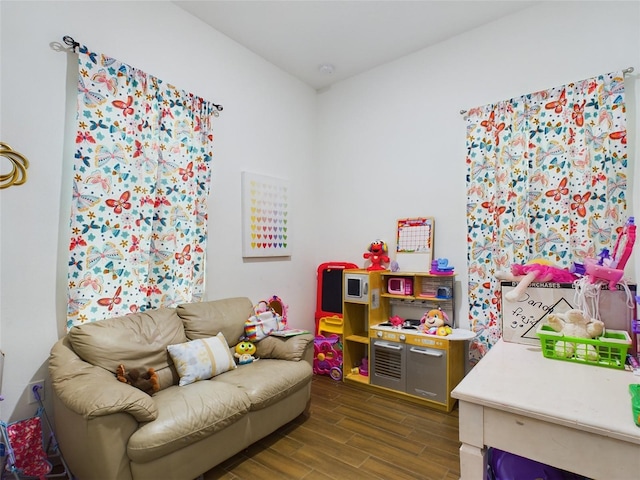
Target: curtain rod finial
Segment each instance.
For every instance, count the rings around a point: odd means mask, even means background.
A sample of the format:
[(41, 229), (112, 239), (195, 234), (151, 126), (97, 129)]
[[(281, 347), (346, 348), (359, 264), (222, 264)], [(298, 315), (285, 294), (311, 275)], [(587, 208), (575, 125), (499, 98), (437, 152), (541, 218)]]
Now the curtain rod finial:
[(79, 45), (79, 43), (74, 40), (73, 37), (69, 36), (64, 36), (63, 38), (63, 42), (67, 45), (71, 47), (75, 52), (75, 50)]

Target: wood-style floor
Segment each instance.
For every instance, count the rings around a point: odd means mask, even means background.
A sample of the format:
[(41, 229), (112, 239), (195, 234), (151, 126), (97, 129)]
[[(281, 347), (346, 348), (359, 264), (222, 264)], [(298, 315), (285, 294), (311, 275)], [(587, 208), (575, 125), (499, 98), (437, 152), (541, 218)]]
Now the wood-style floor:
[(300, 417), (205, 474), (203, 480), (267, 480), (384, 479), (457, 480), (460, 476), (459, 466), (458, 415), (457, 407), (450, 413), (444, 413), (355, 386), (335, 381), (326, 376), (313, 376), (310, 415)]

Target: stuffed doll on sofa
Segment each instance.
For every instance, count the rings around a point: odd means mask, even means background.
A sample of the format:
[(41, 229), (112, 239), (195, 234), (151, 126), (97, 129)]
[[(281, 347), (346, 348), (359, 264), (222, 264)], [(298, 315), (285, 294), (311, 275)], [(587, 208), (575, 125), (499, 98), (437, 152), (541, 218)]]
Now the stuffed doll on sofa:
[(145, 368), (135, 368), (127, 370), (123, 364), (120, 364), (117, 369), (116, 373), (116, 377), (119, 381), (130, 385), (141, 390), (149, 395), (152, 395), (158, 391), (159, 391), (160, 387), (158, 376), (153, 368), (143, 369)]

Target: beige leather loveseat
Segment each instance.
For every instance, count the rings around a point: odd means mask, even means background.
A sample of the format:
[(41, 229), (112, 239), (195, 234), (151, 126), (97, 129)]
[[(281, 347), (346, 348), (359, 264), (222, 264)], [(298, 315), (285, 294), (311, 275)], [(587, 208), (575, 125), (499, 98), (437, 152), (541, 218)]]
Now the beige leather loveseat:
[[(63, 455), (75, 477), (81, 480), (149, 479), (193, 479), (303, 413), (309, 403), (313, 355), (313, 335), (307, 334), (287, 338), (267, 337), (257, 343), (259, 361), (233, 368), (210, 379), (178, 387), (179, 376), (167, 350), (168, 345), (185, 344), (192, 345), (222, 333), (232, 349), (243, 333), (244, 323), (252, 312), (252, 302), (246, 298), (232, 298), (223, 300), (181, 305), (174, 309), (158, 309), (74, 327), (52, 348), (49, 367), (53, 388), (55, 430)], [(151, 367), (158, 373), (161, 389), (151, 396), (116, 379), (115, 373), (119, 363), (128, 368)]]

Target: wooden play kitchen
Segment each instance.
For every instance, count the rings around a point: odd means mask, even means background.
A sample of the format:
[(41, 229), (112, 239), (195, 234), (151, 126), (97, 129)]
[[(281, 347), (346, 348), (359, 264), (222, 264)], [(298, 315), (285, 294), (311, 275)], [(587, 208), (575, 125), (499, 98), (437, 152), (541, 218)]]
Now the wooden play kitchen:
[[(385, 391), (393, 395), (443, 411), (452, 411), (456, 400), (451, 397), (451, 392), (464, 376), (464, 351), (468, 333), (454, 329), (452, 334), (445, 336), (426, 334), (420, 326), (420, 319), (428, 310), (439, 309), (446, 313), (454, 328), (454, 275), (436, 275), (423, 272), (419, 273), (361, 270), (344, 270), (343, 287), (343, 381)], [(390, 317), (405, 319), (401, 325), (391, 325)]]

